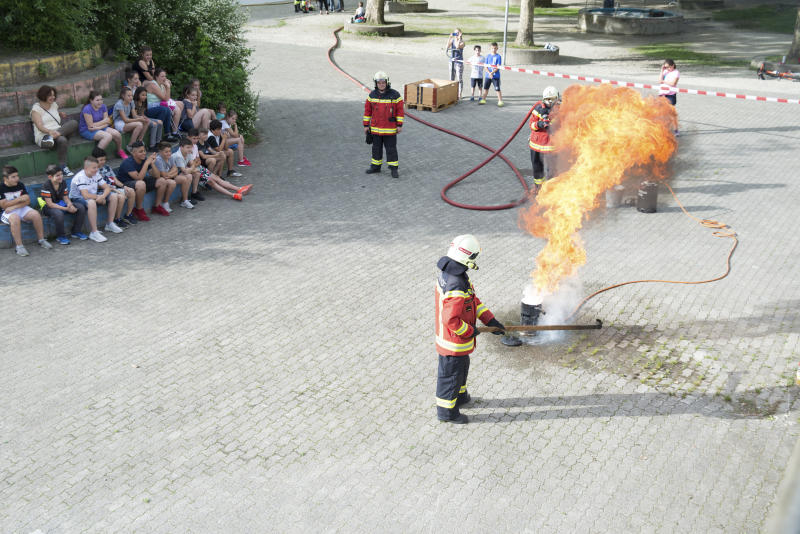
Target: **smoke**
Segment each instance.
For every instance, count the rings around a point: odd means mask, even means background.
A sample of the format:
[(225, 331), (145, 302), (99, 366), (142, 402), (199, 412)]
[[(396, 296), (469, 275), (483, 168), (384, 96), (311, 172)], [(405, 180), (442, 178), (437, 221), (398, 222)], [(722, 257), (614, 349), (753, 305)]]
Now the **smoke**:
[(533, 286), (539, 294), (561, 295), (561, 283), (577, 274), (578, 268), (586, 263), (586, 254), (579, 232), (587, 213), (597, 206), (603, 193), (633, 175), (641, 175), (650, 180), (663, 180), (668, 176), (667, 165), (678, 146), (673, 132), (677, 125), (677, 113), (666, 99), (654, 96), (644, 97), (634, 89), (607, 85), (591, 86), (572, 85), (564, 92), (563, 102), (554, 113), (553, 126), (555, 132), (552, 139), (556, 148), (559, 166), (567, 170), (545, 183), (529, 207), (520, 211), (520, 226), (533, 235), (548, 240), (536, 259), (536, 269), (532, 272)]
[[(581, 300), (583, 293), (583, 287), (581, 282), (576, 276), (562, 280), (556, 293), (540, 294), (530, 281), (524, 288), (522, 302), (529, 304), (541, 303), (543, 312), (539, 317), (538, 324), (543, 325), (566, 324), (568, 319)], [(561, 341), (565, 336), (565, 331), (551, 330), (553, 331), (537, 331), (537, 338), (543, 342)]]

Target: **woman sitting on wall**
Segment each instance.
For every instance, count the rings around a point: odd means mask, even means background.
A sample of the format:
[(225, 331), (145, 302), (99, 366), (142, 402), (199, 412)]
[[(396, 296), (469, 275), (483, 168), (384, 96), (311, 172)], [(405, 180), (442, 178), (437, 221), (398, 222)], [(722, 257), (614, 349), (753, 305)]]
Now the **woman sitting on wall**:
[(53, 86), (43, 85), (37, 92), (37, 101), (31, 109), (30, 116), (33, 123), (34, 139), (36, 144), (43, 148), (50, 149), (55, 148), (57, 152), (58, 164), (62, 171), (65, 178), (71, 177), (73, 174), (67, 166), (67, 151), (70, 137), (78, 131), (78, 124), (76, 120), (68, 119), (66, 114), (60, 111), (56, 101), (57, 91)]

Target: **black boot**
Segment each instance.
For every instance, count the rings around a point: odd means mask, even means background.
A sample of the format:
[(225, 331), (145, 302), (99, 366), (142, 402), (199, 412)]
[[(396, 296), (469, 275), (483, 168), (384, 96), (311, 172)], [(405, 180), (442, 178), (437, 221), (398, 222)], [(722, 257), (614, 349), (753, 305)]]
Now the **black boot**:
[(459, 415), (453, 418), (443, 419), (439, 419), (440, 421), (445, 422), (456, 424), (464, 424), (468, 423), (468, 417), (464, 414), (459, 414)]
[(377, 165), (372, 165), (364, 172), (367, 174), (372, 174), (381, 172), (381, 167)]
[(472, 399), (468, 392), (458, 396), (456, 404), (456, 408), (469, 403)]
[(390, 169), (391, 174), (392, 178), (399, 178), (398, 168), (395, 166), (391, 166)]

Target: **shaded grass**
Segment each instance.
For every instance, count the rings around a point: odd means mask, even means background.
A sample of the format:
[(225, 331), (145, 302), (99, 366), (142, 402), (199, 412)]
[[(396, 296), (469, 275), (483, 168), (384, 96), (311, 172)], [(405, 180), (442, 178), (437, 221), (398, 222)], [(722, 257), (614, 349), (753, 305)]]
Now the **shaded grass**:
[(712, 54), (693, 51), (687, 48), (683, 44), (669, 43), (659, 43), (661, 44), (644, 45), (635, 47), (634, 50), (644, 56), (650, 58), (662, 60), (666, 58), (670, 58), (681, 64), (713, 66), (726, 66), (745, 67), (749, 65), (749, 61), (724, 59), (716, 55)]
[(734, 27), (742, 29), (787, 34), (793, 34), (794, 26), (797, 15), (797, 6), (785, 5), (760, 5), (753, 7), (738, 9), (730, 9), (715, 11), (712, 16), (715, 21), (732, 23)]

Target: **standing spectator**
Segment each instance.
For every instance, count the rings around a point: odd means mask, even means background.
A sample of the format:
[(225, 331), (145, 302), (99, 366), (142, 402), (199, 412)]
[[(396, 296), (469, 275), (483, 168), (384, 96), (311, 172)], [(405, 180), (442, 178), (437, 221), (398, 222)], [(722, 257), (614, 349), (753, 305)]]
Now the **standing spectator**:
[(86, 207), (82, 204), (73, 204), (69, 198), (66, 185), (63, 181), (63, 171), (56, 165), (50, 164), (46, 170), (47, 179), (41, 188), (39, 204), (43, 215), (51, 217), (55, 225), (57, 235), (56, 240), (63, 245), (69, 245), (70, 241), (65, 232), (64, 218), (67, 213), (74, 214), (71, 236), (85, 241), (88, 237), (82, 232), (86, 216)]
[(171, 142), (175, 142), (179, 138), (176, 133), (178, 120), (181, 112), (176, 105), (174, 109), (169, 107), (171, 98), (171, 82), (166, 76), (166, 71), (160, 67), (155, 70), (155, 80), (144, 82), (144, 86), (147, 91), (147, 108), (146, 115), (147, 117), (161, 120), (164, 126), (164, 132), (168, 134), (164, 136), (164, 140)]
[(108, 239), (99, 231), (97, 225), (98, 205), (107, 205), (107, 222), (103, 230), (121, 234), (122, 230), (114, 222), (119, 195), (113, 194), (111, 187), (106, 184), (101, 185), (97, 159), (93, 156), (87, 156), (84, 161), (84, 166), (71, 181), (69, 193), (70, 200), (75, 204), (83, 204), (87, 211), (90, 230), (89, 239), (98, 242), (104, 242)]
[[(118, 178), (115, 172), (107, 163), (107, 156), (104, 150), (95, 147), (91, 153), (98, 161), (98, 172), (100, 176), (100, 185), (107, 184), (112, 190), (112, 194), (118, 195), (117, 204), (117, 208), (114, 217), (114, 223), (121, 228), (126, 228), (139, 222), (132, 213), (135, 203), (135, 189), (125, 186)], [(126, 199), (127, 201), (127, 212), (125, 216), (122, 216), (125, 206)]]
[(94, 90), (90, 92), (86, 105), (81, 110), (79, 131), (80, 135), (86, 139), (96, 141), (99, 148), (103, 149), (113, 140), (118, 146), (117, 155), (124, 160), (128, 157), (122, 149), (122, 138), (120, 132), (112, 127), (107, 108), (103, 102), (103, 98), (101, 94)]
[(244, 137), (239, 132), (237, 124), (238, 115), (234, 110), (230, 110), (225, 119), (221, 121), (225, 148), (229, 148), (238, 151), (239, 157), (237, 166), (251, 166), (251, 162), (244, 156)]
[(323, 9), (325, 9), (327, 14), (329, 14), (329, 11), (327, 10), (328, 4), (329, 3), (325, 0), (317, 0), (319, 12), (321, 16), (323, 13)]
[(168, 213), (172, 212), (169, 202), (172, 193), (177, 186), (181, 186), (182, 198), (181, 206), (188, 209), (192, 209), (194, 207), (188, 199), (192, 178), (188, 173), (182, 172), (177, 165), (169, 142), (161, 142), (158, 147), (158, 154), (155, 160), (153, 170), (153, 175), (158, 179), (163, 179), (167, 181), (167, 186), (163, 197), (159, 197), (159, 193), (156, 194), (156, 204)]
[(161, 120), (147, 117), (147, 90), (140, 86), (135, 92), (133, 98), (134, 105), (133, 110), (134, 116), (143, 118), (149, 120), (149, 147), (151, 151), (155, 150), (155, 146), (161, 141), (163, 133), (163, 123)]
[(455, 29), (448, 39), (446, 47), (449, 58), (449, 77), (450, 81), (458, 81), (459, 87), (459, 100), (463, 91), (463, 72), (464, 68), (463, 57), (463, 52), (465, 44), (461, 30), (458, 28)]
[(470, 85), (471, 85), (471, 94), (470, 101), (474, 101), (475, 97), (475, 90), (477, 86), (479, 100), (481, 97), (483, 86), (483, 72), (484, 68), (483, 65), (485, 58), (481, 54), (481, 49), (480, 45), (474, 45), (474, 54), (469, 61), (472, 65)]
[(148, 156), (144, 146), (141, 142), (131, 143), (131, 158), (123, 162), (119, 169), (118, 177), (125, 186), (134, 189), (135, 193), (135, 207), (132, 213), (139, 221), (148, 221), (150, 220), (143, 208), (143, 203), (144, 197), (147, 192), (154, 191), (157, 187), (165, 187), (166, 183), (162, 180), (158, 184), (156, 179), (149, 175), (149, 170), (156, 158), (156, 154), (152, 153)]
[[(120, 133), (131, 132), (130, 143), (143, 140), (145, 133), (150, 121), (147, 117), (135, 115), (133, 100), (133, 93), (130, 87), (123, 87), (119, 95), (119, 99), (115, 104), (112, 111), (112, 117), (115, 129)], [(126, 149), (130, 152), (130, 144)]]
[[(670, 59), (665, 59), (661, 69), (659, 95), (664, 97), (674, 106), (676, 106), (677, 94), (677, 85), (680, 78), (680, 73), (677, 69), (674, 60)], [(674, 132), (676, 136), (680, 136), (677, 127)]]
[(330, 11), (333, 12), (340, 12), (343, 10), (343, 6), (341, 4), (341, 0), (328, 0), (328, 6)]
[(490, 86), (494, 85), (498, 98), (498, 107), (503, 107), (502, 95), (500, 87), (500, 71), (499, 66), (503, 65), (501, 56), (498, 52), (498, 43), (492, 42), (491, 47), (492, 53), (485, 56), (484, 81), (484, 90), (479, 104), (485, 104)]
[(364, 133), (372, 136), (372, 155), (371, 164), (366, 173), (371, 174), (380, 172), (383, 161), (383, 152), (385, 146), (387, 163), (393, 178), (399, 178), (398, 168), (399, 164), (397, 149), (397, 135), (402, 132), (404, 117), (403, 98), (397, 91), (391, 88), (389, 78), (386, 73), (379, 71), (373, 76), (375, 87), (366, 98), (363, 119)]
[(143, 46), (141, 50), (139, 59), (133, 63), (132, 68), (138, 73), (140, 81), (144, 84), (147, 81), (151, 81), (155, 79), (155, 65), (152, 56), (152, 49), (148, 46)]
[(12, 166), (4, 166), (2, 172), (2, 181), (0, 189), (0, 223), (9, 225), (17, 254), (21, 256), (28, 256), (29, 253), (22, 243), (21, 226), (22, 221), (33, 224), (38, 240), (38, 244), (45, 249), (52, 249), (52, 245), (45, 239), (42, 219), (40, 214), (30, 207), (30, 197), (25, 187), (19, 180), (18, 170)]
[(31, 109), (30, 116), (33, 123), (34, 138), (37, 145), (46, 149), (56, 148), (58, 163), (65, 177), (73, 177), (73, 172), (67, 167), (67, 151), (70, 137), (78, 131), (78, 122), (72, 119), (67, 120), (67, 115), (60, 111), (56, 101), (57, 92), (54, 87), (47, 85), (42, 85), (37, 92), (37, 101)]
[(541, 186), (546, 179), (549, 171), (547, 158), (555, 149), (551, 142), (549, 131), (551, 123), (551, 117), (559, 98), (559, 92), (554, 86), (548, 86), (543, 91), (542, 100), (534, 104), (531, 113), (529, 146), (534, 178), (534, 193), (538, 193)]
[(181, 116), (180, 128), (187, 132), (193, 128), (208, 128), (210, 123), (214, 116), (213, 111), (207, 108), (199, 108), (199, 90), (190, 85), (185, 88), (183, 96), (183, 112)]

